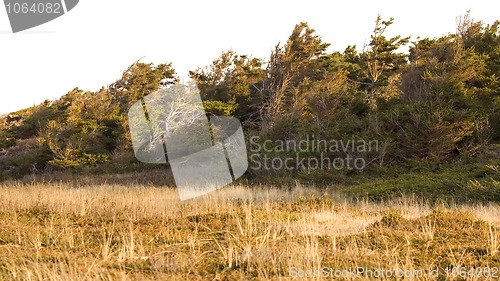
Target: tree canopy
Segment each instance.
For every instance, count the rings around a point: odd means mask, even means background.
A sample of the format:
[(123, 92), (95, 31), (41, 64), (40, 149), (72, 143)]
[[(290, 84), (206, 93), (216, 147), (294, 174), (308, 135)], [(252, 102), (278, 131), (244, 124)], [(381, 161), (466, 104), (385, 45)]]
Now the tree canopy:
[[(500, 21), (489, 24), (474, 20), (467, 13), (457, 19), (457, 32), (436, 38), (417, 38), (411, 42), (407, 34), (386, 38), (386, 30), (395, 23), (393, 18), (385, 20), (380, 16), (376, 17), (374, 27), (368, 44), (358, 51), (356, 46), (349, 46), (342, 52), (328, 50), (329, 45), (307, 23), (301, 22), (294, 27), (286, 42), (277, 44), (267, 59), (254, 57), (231, 50), (224, 51), (209, 65), (190, 71), (190, 76), (198, 86), (207, 114), (234, 116), (240, 119), (249, 133), (282, 140), (301, 139), (311, 134), (319, 138), (343, 138), (353, 136), (380, 140), (388, 148), (372, 158), (382, 164), (406, 161), (434, 161), (475, 154), (488, 144), (500, 140)], [(22, 175), (33, 169), (69, 169), (107, 165), (122, 167), (139, 165), (132, 156), (126, 114), (132, 104), (159, 89), (179, 80), (171, 63), (154, 64), (137, 61), (124, 71), (122, 77), (110, 85), (95, 92), (88, 92), (75, 88), (59, 99), (51, 101), (4, 116), (0, 123), (0, 165), (3, 177)]]

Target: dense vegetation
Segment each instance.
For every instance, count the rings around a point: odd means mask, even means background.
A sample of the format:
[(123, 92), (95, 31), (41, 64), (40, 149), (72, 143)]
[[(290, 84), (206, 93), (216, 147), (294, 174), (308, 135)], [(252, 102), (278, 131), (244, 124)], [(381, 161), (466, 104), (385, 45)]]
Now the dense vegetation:
[[(282, 178), (346, 184), (376, 183), (370, 195), (378, 196), (397, 186), (397, 192), (414, 191), (414, 173), (433, 173), (420, 183), (419, 193), (437, 187), (439, 195), (458, 188), (481, 191), (481, 198), (500, 200), (499, 172), (500, 110), (500, 21), (489, 24), (473, 20), (467, 12), (458, 22), (457, 31), (438, 38), (417, 38), (414, 42), (405, 36), (386, 37), (385, 32), (393, 23), (393, 19), (387, 20), (378, 17), (368, 44), (359, 52), (357, 46), (349, 46), (342, 52), (327, 52), (328, 45), (305, 23), (297, 23), (286, 43), (276, 45), (268, 60), (226, 50), (208, 66), (190, 72), (201, 93), (208, 114), (235, 116), (242, 121), (248, 137), (256, 135), (269, 140), (304, 140), (312, 136), (317, 139), (349, 139), (378, 140), (381, 148), (365, 156), (370, 166), (362, 171), (326, 171), (319, 169), (307, 174), (300, 170), (284, 171), (249, 170), (246, 179), (280, 182)], [(179, 80), (171, 63), (157, 64), (134, 62), (119, 80), (96, 92), (88, 92), (75, 88), (59, 99), (5, 115), (0, 121), (0, 179), (15, 178), (60, 170), (82, 173), (98, 171), (112, 173), (151, 169), (150, 165), (138, 163), (134, 158), (128, 128), (127, 112), (131, 105), (144, 96)], [(407, 45), (409, 52), (400, 51)]]

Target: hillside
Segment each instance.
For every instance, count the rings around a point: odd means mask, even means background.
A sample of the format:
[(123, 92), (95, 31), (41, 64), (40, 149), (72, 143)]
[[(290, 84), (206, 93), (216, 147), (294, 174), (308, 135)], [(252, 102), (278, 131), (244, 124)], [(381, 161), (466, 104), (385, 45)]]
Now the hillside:
[[(489, 24), (472, 20), (468, 14), (461, 18), (456, 34), (448, 34), (438, 38), (419, 38), (415, 42), (404, 36), (386, 37), (385, 30), (393, 24), (393, 19), (385, 20), (378, 17), (368, 45), (359, 53), (354, 45), (341, 52), (327, 52), (328, 44), (306, 23), (297, 23), (286, 43), (277, 45), (268, 59), (254, 58), (248, 54), (236, 54), (233, 50), (225, 51), (208, 66), (191, 71), (190, 75), (198, 88), (208, 115), (236, 116), (243, 123), (249, 154), (250, 167), (241, 182), (287, 185), (294, 182), (311, 182), (320, 186), (335, 184), (348, 194), (379, 199), (398, 194), (416, 193), (434, 198), (453, 196), (461, 200), (498, 200), (500, 124), (500, 21)], [(29, 181), (58, 180), (88, 175), (108, 180), (119, 174), (144, 173), (145, 182), (168, 185), (173, 181), (167, 175), (163, 181), (147, 174), (169, 167), (141, 163), (135, 159), (131, 144), (127, 114), (131, 105), (157, 90), (179, 82), (172, 63), (154, 64), (137, 61), (125, 70), (120, 79), (96, 92), (86, 92), (76, 87), (58, 100), (50, 101), (0, 117), (0, 179)], [(280, 147), (280, 142), (287, 145), (305, 143), (306, 151)], [(408, 54), (398, 51), (404, 46), (409, 46)], [(374, 144), (363, 148), (353, 143)], [(334, 141), (338, 149), (329, 147)]]

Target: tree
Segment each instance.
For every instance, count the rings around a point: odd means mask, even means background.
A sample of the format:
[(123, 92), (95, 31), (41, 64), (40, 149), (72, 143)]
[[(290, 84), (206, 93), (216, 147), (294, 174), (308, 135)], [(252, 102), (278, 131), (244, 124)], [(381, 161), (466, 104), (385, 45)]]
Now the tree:
[(148, 95), (169, 84), (173, 84), (177, 82), (178, 78), (175, 73), (175, 69), (172, 67), (172, 63), (164, 63), (156, 65), (144, 63), (137, 61), (128, 67), (123, 73), (121, 78), (109, 86), (107, 90), (112, 98), (111, 104), (119, 106), (120, 125), (121, 129), (124, 133), (119, 136), (117, 141), (119, 149), (129, 151), (131, 150), (131, 143), (129, 131), (128, 119), (123, 117), (125, 117), (129, 109), (135, 102)]
[(155, 66), (151, 63), (148, 64), (137, 61), (128, 67), (123, 73), (121, 78), (109, 86), (108, 89), (112, 97), (114, 103), (120, 104), (120, 110), (122, 113), (126, 113), (131, 105), (141, 98), (159, 89), (164, 83), (172, 84), (178, 81), (178, 79), (175, 74), (175, 69), (173, 68), (171, 63), (165, 63)]
[(364, 49), (360, 56), (359, 60), (361, 70), (366, 80), (360, 83), (367, 85), (367, 98), (372, 110), (377, 109), (377, 98), (387, 99), (399, 95), (397, 85), (399, 78), (399, 70), (407, 63), (407, 55), (403, 53), (398, 53), (399, 48), (405, 45), (409, 42), (409, 37), (396, 36), (391, 38), (386, 38), (384, 34), (387, 28), (394, 23), (393, 17), (386, 21), (379, 15), (375, 22), (375, 27), (369, 44)]
[(485, 24), (480, 21), (476, 21), (472, 19), (470, 11), (465, 14), (457, 18), (457, 34), (462, 40), (465, 49), (471, 50), (480, 55), (484, 58), (485, 66), (485, 71), (477, 78), (473, 81), (473, 85), (478, 91), (479, 96), (478, 98), (482, 108), (487, 110), (490, 117), (490, 122), (492, 129), (492, 137), (496, 140), (500, 140), (500, 122), (497, 121), (500, 119), (500, 22), (498, 20), (491, 24)]
[(269, 130), (282, 118), (300, 118), (304, 111), (306, 103), (304, 93), (306, 89), (310, 86), (312, 82), (320, 80), (324, 78), (324, 74), (328, 67), (329, 62), (326, 50), (329, 45), (328, 43), (323, 43), (320, 36), (315, 34), (315, 30), (309, 27), (305, 22), (296, 25), (286, 44), (282, 48), (278, 43), (272, 53), (266, 70), (267, 76), (260, 91), (262, 98), (261, 121), (261, 131), (265, 132)]
[(194, 79), (198, 87), (206, 109), (209, 113), (217, 115), (232, 115), (239, 118), (243, 121), (251, 119), (254, 115), (256, 99), (255, 92), (255, 85), (261, 82), (264, 76), (263, 63), (261, 59), (252, 57), (245, 55), (238, 55), (232, 50), (222, 52), (221, 56), (214, 60), (211, 65), (204, 68), (199, 68), (190, 72), (190, 77)]
[(402, 69), (401, 88), (403, 93), (401, 104), (394, 107), (385, 125), (396, 138), (400, 146), (397, 152), (406, 157), (412, 157), (422, 159), (432, 159), (448, 157), (454, 154), (476, 153), (488, 143), (490, 139), (491, 110), (494, 106), (490, 98), (492, 91), (492, 83), (495, 79), (489, 72), (486, 61), (488, 56), (477, 51), (470, 38), (481, 37), (477, 32), (484, 32), (478, 26), (466, 20), (470, 28), (458, 27), (458, 34), (452, 34), (433, 39), (426, 38), (417, 40), (410, 48), (409, 64)]

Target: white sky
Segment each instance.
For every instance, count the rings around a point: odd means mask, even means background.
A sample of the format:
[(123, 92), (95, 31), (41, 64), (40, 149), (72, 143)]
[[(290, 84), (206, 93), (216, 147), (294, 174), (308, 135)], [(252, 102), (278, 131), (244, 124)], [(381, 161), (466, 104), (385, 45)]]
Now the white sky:
[(376, 17), (379, 12), (383, 18), (395, 17), (395, 23), (388, 31), (388, 35), (412, 35), (412, 39), (428, 36), (432, 37), (455, 31), (456, 17), (471, 8), (473, 18), (489, 23), (500, 18), (500, 0), (454, 1), (424, 0), (418, 1), (374, 0), (334, 1), (224, 1), (98, 0), (81, 0), (79, 4), (67, 14), (50, 22), (21, 33), (12, 34), (5, 9), (0, 8), (0, 108), (0, 114), (9, 112), (37, 104), (46, 99), (56, 99), (75, 87), (85, 90), (94, 91), (115, 81), (130, 64), (143, 56), (142, 62), (173, 62), (175, 68), (181, 76), (187, 76), (187, 71), (207, 65), (223, 51), (231, 48), (240, 54), (247, 54), (267, 59), (274, 45), (279, 42), (285, 42), (297, 22), (305, 21), (321, 35), (324, 41), (332, 44), (330, 49), (343, 51), (348, 44), (357, 44), (359, 48), (368, 40)]

